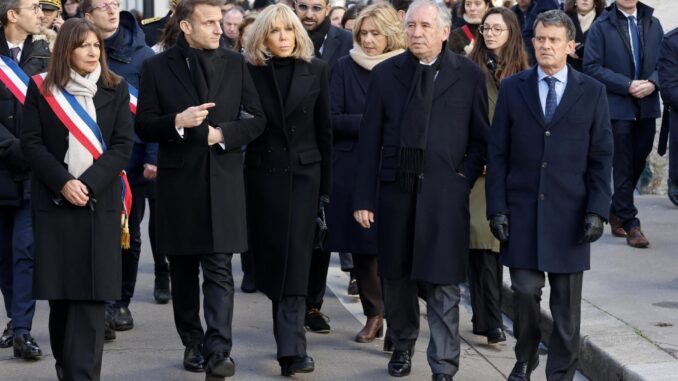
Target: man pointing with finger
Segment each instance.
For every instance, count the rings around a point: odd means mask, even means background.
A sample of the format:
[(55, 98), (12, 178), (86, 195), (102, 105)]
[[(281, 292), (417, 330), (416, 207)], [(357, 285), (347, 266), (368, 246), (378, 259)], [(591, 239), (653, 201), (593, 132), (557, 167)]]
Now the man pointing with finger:
[[(233, 313), (233, 280), (231, 272), (231, 253), (247, 251), (244, 186), (241, 147), (256, 138), (264, 130), (265, 120), (256, 91), (241, 55), (219, 48), (222, 18), (219, 0), (185, 0), (178, 5), (175, 12), (181, 31), (175, 46), (145, 62), (141, 78), (136, 127), (137, 134), (146, 141), (159, 142), (157, 188), (157, 249), (169, 258), (175, 324), (185, 349), (184, 366), (187, 370), (197, 372), (207, 371), (209, 380), (219, 380), (234, 375), (235, 366), (230, 356), (232, 343), (231, 325)], [(207, 330), (203, 332), (199, 312), (199, 267), (203, 271), (204, 314)]]

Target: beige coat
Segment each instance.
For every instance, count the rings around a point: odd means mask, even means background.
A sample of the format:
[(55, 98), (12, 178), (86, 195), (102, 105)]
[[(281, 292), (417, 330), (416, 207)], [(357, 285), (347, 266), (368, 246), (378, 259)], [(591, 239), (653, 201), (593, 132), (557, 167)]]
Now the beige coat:
[[(491, 250), (498, 253), (500, 249), (499, 241), (492, 235), (486, 215), (485, 174), (478, 178), (473, 187), (469, 197), (470, 209), (470, 249), (478, 249)], [(486, 77), (486, 82), (488, 98), (488, 114), (490, 122), (492, 122), (497, 99), (498, 91), (493, 78), (488, 74)]]

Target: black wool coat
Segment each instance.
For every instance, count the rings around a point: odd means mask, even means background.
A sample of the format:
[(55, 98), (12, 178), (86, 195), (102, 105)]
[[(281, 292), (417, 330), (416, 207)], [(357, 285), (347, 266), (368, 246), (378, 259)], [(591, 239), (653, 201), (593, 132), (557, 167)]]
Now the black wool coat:
[[(146, 142), (159, 142), (157, 190), (157, 248), (163, 255), (192, 255), (241, 252), (247, 250), (246, 218), (242, 147), (260, 135), (264, 128), (265, 120), (257, 93), (242, 55), (219, 48), (214, 55), (215, 76), (210, 79), (208, 101), (217, 103), (209, 112), (208, 119), (198, 127), (184, 129), (184, 138), (180, 136), (175, 127), (175, 116), (189, 107), (202, 104), (191, 78), (188, 66), (178, 47), (174, 47), (145, 61), (141, 79), (135, 128), (139, 137)], [(224, 136), (224, 149), (218, 144), (207, 146), (208, 131), (207, 120), (214, 126), (220, 127)], [(241, 108), (252, 114), (252, 118), (239, 119)]]
[(79, 178), (91, 191), (90, 197), (96, 198), (93, 211), (88, 207), (76, 207), (64, 199), (60, 192), (67, 181), (74, 179), (63, 162), (68, 146), (68, 132), (47, 103), (34, 82), (30, 83), (23, 113), (21, 144), (25, 158), (32, 171), (31, 189), (34, 244), (33, 293), (36, 299), (59, 300), (119, 300), (121, 290), (121, 184), (119, 176), (130, 156), (133, 144), (133, 132), (127, 83), (123, 80), (116, 87), (107, 87), (99, 80), (98, 90), (93, 99), (97, 114), (97, 121), (108, 149)]
[(488, 218), (499, 212), (509, 212), (509, 241), (501, 246), (501, 262), (508, 267), (558, 273), (575, 273), (590, 269), (590, 244), (577, 244), (584, 232), (584, 221), (586, 213), (594, 213), (604, 218), (608, 216), (611, 197), (611, 175), (613, 140), (604, 85), (570, 67), (565, 92), (551, 121), (546, 125), (538, 91), (536, 67), (517, 74), (502, 81), (489, 140), (486, 189)]
[(250, 241), (250, 251), (255, 257), (256, 279), (258, 288), (274, 301), (286, 295), (306, 295), (318, 205), (320, 195), (329, 195), (331, 190), (331, 171), (332, 139), (329, 112), (328, 65), (314, 58), (310, 63), (295, 59), (289, 93), (282, 97), (277, 89), (272, 66), (250, 66), (250, 71), (261, 100), (267, 121), (264, 132), (248, 146), (245, 159), (247, 188), (247, 200)]
[[(388, 279), (405, 278), (437, 284), (459, 284), (466, 279), (469, 238), (469, 195), (471, 187), (481, 173), (485, 162), (486, 148), (485, 136), (489, 128), (487, 113), (487, 94), (484, 74), (476, 65), (467, 59), (451, 52), (445, 54), (435, 81), (425, 159), (426, 165), (420, 191), (416, 193), (405, 192), (396, 179), (400, 148), (400, 126), (412, 80), (417, 64), (409, 51), (381, 63), (373, 69), (367, 105), (361, 126), (359, 146), (361, 164), (357, 169), (357, 177), (354, 210), (377, 210), (379, 274)], [(376, 202), (376, 186), (379, 185), (378, 206)]]

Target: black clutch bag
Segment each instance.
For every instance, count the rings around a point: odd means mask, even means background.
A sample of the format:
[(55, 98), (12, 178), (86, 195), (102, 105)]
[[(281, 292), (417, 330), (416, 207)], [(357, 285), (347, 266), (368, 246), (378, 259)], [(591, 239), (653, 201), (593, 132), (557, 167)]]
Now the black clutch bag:
[(316, 220), (316, 225), (314, 241), (314, 249), (319, 250), (324, 250), (327, 238), (328, 229), (325, 211), (325, 207), (329, 202), (329, 200), (325, 201), (322, 196)]

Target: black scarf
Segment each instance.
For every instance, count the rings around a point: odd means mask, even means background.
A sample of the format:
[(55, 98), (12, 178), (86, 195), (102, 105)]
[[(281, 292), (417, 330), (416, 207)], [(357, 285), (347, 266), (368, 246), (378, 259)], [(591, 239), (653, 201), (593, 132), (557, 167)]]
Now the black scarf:
[(495, 54), (489, 51), (486, 56), (485, 64), (493, 79), (494, 79), (495, 85), (498, 88), (499, 85), (498, 74), (500, 74), (501, 68), (500, 69), (501, 64), (500, 57)]
[(204, 103), (208, 102), (208, 96), (210, 84), (210, 78), (213, 78), (216, 70), (212, 62), (215, 50), (204, 50), (191, 48), (188, 44), (183, 33), (180, 33), (176, 44), (181, 54), (187, 61), (192, 81), (197, 91), (200, 102)]
[(408, 192), (414, 192), (420, 188), (424, 175), (427, 140), (434, 90), (434, 83), (436, 74), (445, 58), (445, 52), (447, 48), (444, 46), (433, 65), (424, 65), (420, 63), (418, 58), (408, 50), (406, 54), (408, 55), (407, 59), (413, 60), (416, 68), (412, 80), (406, 106), (402, 117), (400, 135), (400, 156), (398, 172), (398, 180), (401, 186)]
[(318, 25), (314, 30), (308, 32), (308, 34), (311, 39), (313, 43), (315, 52), (315, 56), (319, 58), (321, 57), (320, 50), (326, 38), (326, 36), (330, 28), (331, 24), (329, 17), (326, 17), (323, 22)]

